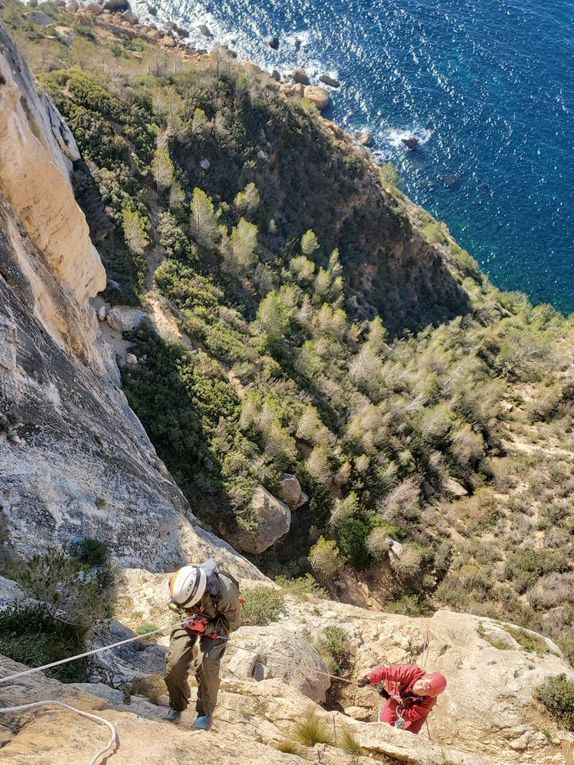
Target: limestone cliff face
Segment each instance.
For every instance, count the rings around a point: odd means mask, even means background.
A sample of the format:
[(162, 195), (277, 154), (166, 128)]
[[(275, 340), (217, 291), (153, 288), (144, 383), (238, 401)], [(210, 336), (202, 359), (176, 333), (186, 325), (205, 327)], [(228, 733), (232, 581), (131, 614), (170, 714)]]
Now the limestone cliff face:
[(105, 286), (105, 271), (90, 238), (84, 215), (76, 204), (68, 175), (69, 161), (78, 156), (74, 140), (50, 100), (37, 94), (28, 67), (0, 23), (0, 275), (0, 510), (8, 519), (9, 544), (26, 557), (50, 546), (65, 546), (85, 537), (96, 537), (108, 543), (118, 560), (159, 570), (192, 557), (206, 557), (217, 549), (218, 557), (231, 559), (243, 573), (260, 574), (216, 538), (198, 529), (186, 501), (157, 456), (141, 424), (130, 409), (117, 379), (117, 371), (104, 346), (97, 343), (98, 325), (87, 301)]

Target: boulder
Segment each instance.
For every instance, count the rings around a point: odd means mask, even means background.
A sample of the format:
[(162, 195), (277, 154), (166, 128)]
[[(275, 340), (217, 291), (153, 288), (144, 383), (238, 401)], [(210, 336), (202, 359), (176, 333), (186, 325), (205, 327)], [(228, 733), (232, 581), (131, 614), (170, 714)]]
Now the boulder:
[(417, 148), (419, 144), (419, 139), (415, 136), (409, 136), (409, 137), (401, 139), (402, 144), (409, 150), (413, 150)]
[(152, 40), (160, 40), (163, 36), (161, 31), (157, 29), (150, 29), (147, 34)]
[(138, 360), (134, 353), (127, 353), (126, 356), (126, 364), (129, 365), (136, 365), (138, 364)]
[(281, 76), (278, 70), (273, 70), (270, 75), (272, 79), (276, 81), (276, 82), (280, 82), (281, 80)]
[(295, 509), (301, 506), (307, 502), (309, 498), (302, 490), (300, 483), (296, 476), (291, 474), (284, 474), (283, 478), (280, 484), (278, 492), (279, 498), (293, 509)]
[(269, 492), (262, 486), (258, 486), (251, 501), (248, 523), (242, 524), (242, 516), (238, 516), (239, 526), (234, 535), (234, 546), (240, 551), (252, 554), (258, 554), (266, 550), (289, 531), (291, 520), (291, 512), (288, 506)]
[(85, 8), (85, 12), (89, 14), (95, 16), (100, 16), (103, 12), (103, 7), (96, 3), (89, 3)]
[(232, 638), (224, 663), (224, 673), (240, 679), (251, 678), (258, 680), (279, 679), (286, 683), (317, 703), (324, 703), (327, 691), (331, 684), (327, 665), (309, 640), (304, 636), (288, 632), (279, 623), (272, 623), (263, 628), (259, 627), (242, 627)]
[(107, 313), (107, 306), (104, 304), (98, 308), (97, 313), (98, 318), (101, 322), (105, 321)]
[(172, 36), (166, 35), (161, 38), (161, 42), (165, 47), (170, 48), (174, 48), (176, 45), (176, 43)]
[(280, 41), (279, 43), (279, 39), (277, 36), (273, 36), (269, 39), (268, 44), (271, 49), (276, 50), (279, 48)]
[(138, 23), (138, 18), (135, 13), (131, 10), (127, 10), (121, 14), (121, 18), (129, 24), (133, 26)]
[(49, 26), (54, 23), (54, 19), (44, 12), (40, 10), (34, 10), (27, 14), (27, 18), (33, 23), (43, 26)]
[(210, 30), (207, 25), (203, 24), (200, 24), (198, 28), (202, 35), (206, 36), (204, 37), (212, 38), (213, 36), (212, 32)]
[(285, 83), (280, 86), (280, 92), (289, 97), (296, 97), (303, 98), (305, 87), (301, 84)]
[[(137, 678), (150, 674), (164, 671), (166, 648), (155, 643), (147, 643), (143, 638), (141, 642), (137, 641), (92, 656), (89, 660), (88, 671), (90, 682), (103, 683), (114, 688), (121, 688), (127, 683), (131, 683)], [(134, 637), (135, 633), (130, 630), (116, 620), (112, 620), (109, 624), (88, 635), (87, 644), (87, 651)]]
[(115, 330), (121, 332), (126, 332), (135, 330), (141, 323), (146, 316), (145, 312), (135, 308), (120, 306), (115, 306), (107, 313), (106, 320), (110, 327)]
[(356, 140), (362, 145), (367, 147), (372, 145), (374, 140), (372, 135), (367, 131), (359, 131), (356, 135)]
[(444, 494), (453, 498), (460, 498), (468, 495), (467, 490), (457, 481), (453, 477), (449, 477), (442, 481), (441, 489)]
[(292, 80), (296, 83), (304, 85), (309, 85), (310, 83), (309, 77), (304, 69), (298, 69), (293, 72), (292, 76)]
[(14, 581), (1, 576), (0, 577), (0, 608), (1, 608), (17, 600), (25, 600), (26, 596), (20, 586)]
[(74, 35), (73, 31), (69, 27), (61, 26), (56, 26), (54, 31), (56, 35), (61, 42), (69, 48), (72, 44), (74, 39)]
[(333, 78), (328, 75), (324, 74), (319, 77), (320, 82), (333, 88), (340, 88), (340, 83), (337, 79)]
[(202, 169), (206, 171), (209, 170), (210, 166), (210, 162), (207, 158), (203, 158), (205, 159), (200, 160), (199, 165)]
[(327, 91), (320, 87), (316, 86), (307, 86), (304, 90), (304, 97), (310, 101), (322, 112), (330, 103), (330, 97)]
[(79, 4), (74, 0), (73, 0), (67, 4), (66, 9), (69, 13), (77, 13), (79, 9)]

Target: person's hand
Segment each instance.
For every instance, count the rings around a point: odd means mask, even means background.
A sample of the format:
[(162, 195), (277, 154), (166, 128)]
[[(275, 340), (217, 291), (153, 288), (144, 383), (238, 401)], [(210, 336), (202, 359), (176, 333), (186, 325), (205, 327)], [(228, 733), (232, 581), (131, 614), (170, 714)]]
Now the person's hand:
[(194, 618), (184, 623), (186, 628), (191, 631), (199, 633), (205, 633), (205, 628), (206, 620), (199, 618)]
[(370, 681), (369, 677), (364, 677), (360, 679), (357, 684), (360, 687), (364, 687), (370, 684)]

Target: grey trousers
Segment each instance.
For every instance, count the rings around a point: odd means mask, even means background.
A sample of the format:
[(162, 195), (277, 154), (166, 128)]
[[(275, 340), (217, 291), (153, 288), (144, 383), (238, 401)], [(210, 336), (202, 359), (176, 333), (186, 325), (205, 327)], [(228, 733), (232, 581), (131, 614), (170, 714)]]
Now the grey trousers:
[(226, 648), (226, 640), (201, 637), (183, 628), (178, 627), (171, 633), (169, 650), (167, 655), (165, 680), (169, 695), (170, 706), (177, 711), (184, 711), (188, 706), (190, 694), (188, 679), (189, 671), (193, 663), (198, 686), (196, 709), (198, 716), (211, 716), (216, 705), (220, 682), (219, 673), (220, 663)]

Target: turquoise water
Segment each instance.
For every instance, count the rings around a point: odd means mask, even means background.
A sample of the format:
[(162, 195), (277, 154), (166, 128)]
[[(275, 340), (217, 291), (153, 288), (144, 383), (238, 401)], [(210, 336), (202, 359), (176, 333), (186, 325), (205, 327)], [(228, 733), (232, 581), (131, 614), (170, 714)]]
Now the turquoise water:
[[(218, 39), (267, 67), (286, 72), (299, 65), (315, 76), (325, 72), (340, 78), (343, 87), (334, 93), (329, 116), (348, 130), (368, 129), (375, 136), (377, 157), (397, 162), (406, 193), (446, 222), (463, 246), (473, 253), (499, 287), (526, 291), (535, 302), (548, 301), (565, 311), (574, 311), (574, 0), (558, 0), (314, 0), (161, 0), (159, 7), (164, 17), (182, 21), (193, 28), (205, 21)], [(422, 140), (418, 149), (409, 153), (402, 147), (400, 137), (413, 133)], [(274, 33), (280, 38), (279, 51), (272, 51), (266, 41)], [(195, 33), (193, 39), (204, 44), (206, 39)]]

